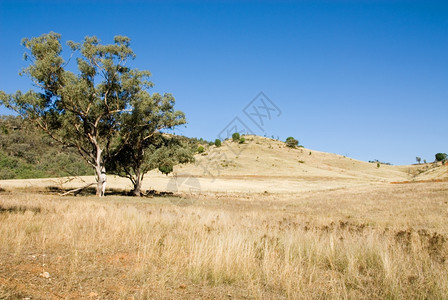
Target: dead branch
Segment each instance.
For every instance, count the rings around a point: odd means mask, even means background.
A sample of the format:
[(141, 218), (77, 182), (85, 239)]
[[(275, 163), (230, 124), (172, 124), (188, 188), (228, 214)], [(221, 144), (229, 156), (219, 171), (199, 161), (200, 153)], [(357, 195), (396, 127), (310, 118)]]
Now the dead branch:
[(60, 195), (60, 196), (64, 196), (70, 194), (70, 193), (74, 193), (76, 194), (77, 192), (82, 190), (90, 186), (95, 184), (96, 183), (91, 183), (89, 184), (88, 184), (80, 188), (74, 189), (61, 194)]

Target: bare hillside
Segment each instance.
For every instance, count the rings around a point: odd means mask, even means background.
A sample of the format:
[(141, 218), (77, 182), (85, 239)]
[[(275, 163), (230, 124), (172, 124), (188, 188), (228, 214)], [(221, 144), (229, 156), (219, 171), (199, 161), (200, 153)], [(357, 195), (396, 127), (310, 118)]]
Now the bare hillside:
[[(246, 141), (243, 145), (228, 140), (224, 142), (222, 147), (211, 146), (206, 153), (196, 155), (196, 163), (185, 166), (180, 166), (176, 170), (179, 174), (186, 173), (204, 177), (219, 176), (226, 178), (252, 177), (285, 178), (292, 178), (310, 180), (349, 180), (373, 182), (405, 181), (413, 179), (420, 172), (416, 170), (431, 170), (435, 178), (443, 175), (447, 168), (434, 168), (431, 164), (425, 165), (393, 166), (381, 164), (379, 168), (375, 163), (365, 162), (339, 155), (305, 148), (289, 148), (283, 142), (259, 136), (246, 136)], [(435, 179), (428, 175), (430, 179)]]

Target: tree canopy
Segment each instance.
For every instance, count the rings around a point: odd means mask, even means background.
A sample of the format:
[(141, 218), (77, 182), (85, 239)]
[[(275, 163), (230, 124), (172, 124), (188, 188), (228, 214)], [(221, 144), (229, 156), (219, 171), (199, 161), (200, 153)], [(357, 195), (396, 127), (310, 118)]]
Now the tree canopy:
[(298, 145), (299, 141), (292, 137), (288, 137), (285, 142), (288, 147), (294, 148)]

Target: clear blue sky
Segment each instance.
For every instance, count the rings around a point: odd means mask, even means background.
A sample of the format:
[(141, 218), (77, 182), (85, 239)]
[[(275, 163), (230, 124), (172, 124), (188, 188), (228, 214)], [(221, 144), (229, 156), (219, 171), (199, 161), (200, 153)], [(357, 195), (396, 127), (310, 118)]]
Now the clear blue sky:
[[(32, 89), (29, 79), (18, 77), (18, 71), (26, 65), (22, 59), (23, 51), (20, 41), (23, 37), (33, 37), (51, 31), (61, 33), (64, 42), (68, 40), (81, 41), (86, 35), (95, 35), (106, 43), (111, 42), (114, 35), (126, 35), (132, 39), (132, 47), (137, 56), (132, 66), (152, 71), (155, 92), (171, 92), (176, 98), (178, 108), (186, 113), (188, 125), (175, 133), (213, 140), (234, 117), (238, 117), (257, 134), (285, 138), (292, 135), (308, 148), (345, 155), (366, 161), (376, 159), (397, 164), (414, 163), (416, 155), (433, 162), (435, 152), (448, 152), (448, 1), (205, 1), (0, 1), (0, 89), (9, 92)], [(244, 108), (262, 90), (281, 111), (280, 115), (266, 121), (262, 131), (253, 124), (243, 112)], [(9, 112), (0, 108), (0, 115)]]

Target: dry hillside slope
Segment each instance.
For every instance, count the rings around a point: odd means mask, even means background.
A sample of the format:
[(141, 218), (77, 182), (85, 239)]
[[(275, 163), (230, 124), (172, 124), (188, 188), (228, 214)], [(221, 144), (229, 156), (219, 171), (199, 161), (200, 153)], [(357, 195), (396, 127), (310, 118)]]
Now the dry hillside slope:
[[(202, 192), (273, 193), (292, 193), (312, 191), (321, 191), (387, 184), (394, 182), (435, 181), (448, 179), (448, 166), (439, 164), (428, 164), (399, 166), (381, 165), (360, 161), (343, 156), (304, 148), (290, 148), (280, 141), (258, 136), (245, 136), (246, 141), (243, 145), (229, 140), (224, 141), (221, 147), (210, 146), (201, 154), (197, 154), (195, 163), (175, 167), (174, 172), (167, 177), (156, 170), (147, 173), (143, 183), (143, 189), (147, 190), (191, 192), (193, 190)], [(82, 186), (89, 182), (95, 182), (94, 176), (87, 176), (66, 182), (62, 179), (0, 180), (0, 187), (6, 189), (25, 188), (31, 190), (54, 186), (61, 188), (70, 188)], [(109, 176), (107, 187), (117, 189), (131, 189), (130, 180)]]
[(371, 182), (412, 181), (418, 173), (420, 177), (427, 173), (426, 179), (437, 179), (448, 175), (446, 167), (435, 166), (431, 164), (423, 165), (393, 166), (381, 164), (379, 168), (376, 163), (365, 162), (339, 155), (303, 148), (290, 148), (280, 141), (258, 136), (246, 136), (246, 143), (240, 144), (226, 140), (220, 148), (212, 146), (205, 153), (196, 155), (196, 163), (185, 166), (180, 166), (175, 170), (180, 174), (185, 173), (208, 177), (216, 175), (226, 178), (252, 177), (257, 178), (285, 178), (311, 180), (350, 180)]

